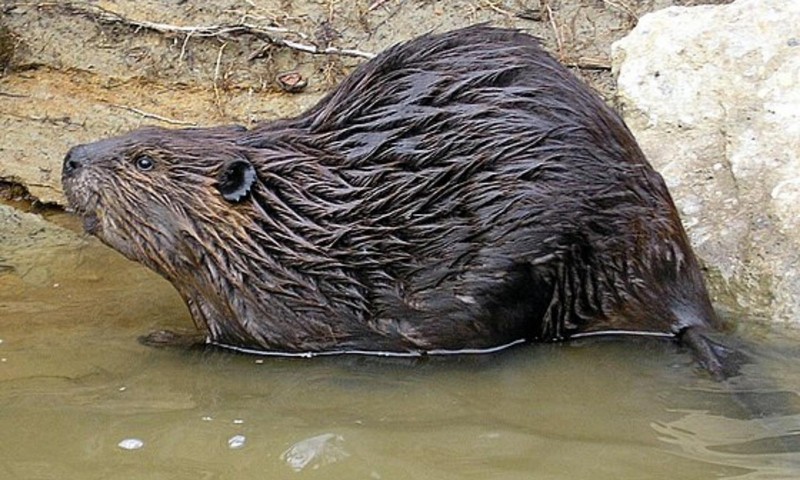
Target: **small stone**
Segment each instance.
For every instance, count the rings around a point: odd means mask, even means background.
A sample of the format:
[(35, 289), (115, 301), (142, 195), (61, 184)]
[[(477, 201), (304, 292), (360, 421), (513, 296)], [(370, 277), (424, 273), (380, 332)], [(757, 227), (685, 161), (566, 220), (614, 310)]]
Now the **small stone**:
[(246, 439), (245, 435), (235, 435), (228, 440), (228, 445), (230, 449), (237, 449), (241, 448), (245, 445)]
[(130, 439), (125, 439), (119, 442), (118, 446), (122, 449), (127, 450), (135, 450), (140, 449), (144, 446), (144, 442), (142, 440), (134, 438), (128, 438)]
[(277, 75), (276, 80), (280, 88), (289, 93), (296, 93), (302, 91), (307, 86), (307, 82), (298, 71), (290, 71), (292, 72), (287, 72)]

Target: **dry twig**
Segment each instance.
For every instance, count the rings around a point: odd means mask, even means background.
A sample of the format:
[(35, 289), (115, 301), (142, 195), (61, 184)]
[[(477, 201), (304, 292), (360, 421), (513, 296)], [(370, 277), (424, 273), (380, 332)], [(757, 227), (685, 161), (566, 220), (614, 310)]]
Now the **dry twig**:
[(569, 62), (571, 61), (562, 62), (565, 66), (582, 70), (611, 71), (611, 65), (607, 62), (601, 59), (593, 58), (581, 58), (576, 61)]
[(603, 0), (603, 3), (628, 15), (634, 25), (638, 21), (639, 17), (631, 6), (621, 0)]
[(510, 17), (512, 17), (513, 16), (511, 12), (505, 10), (499, 7), (493, 2), (489, 0), (481, 0), (481, 4), (486, 6), (497, 13)]
[[(407, 0), (399, 0), (394, 9), (388, 12), (388, 14), (369, 31), (369, 36), (372, 36), (374, 34), (388, 22), (398, 14), (403, 8)], [(379, 3), (383, 6), (383, 1)], [(375, 2), (374, 5), (380, 2), (376, 2)], [(384, 10), (388, 10), (388, 7)]]
[(154, 119), (163, 122), (176, 125), (192, 126), (196, 126), (198, 124), (191, 122), (173, 119), (144, 111), (130, 106), (111, 103), (108, 103), (109, 106), (131, 112), (142, 116), (142, 117)]
[(218, 111), (221, 115), (225, 115), (224, 114), (222, 107), (221, 99), (219, 89), (219, 82), (221, 61), (223, 52), (228, 42), (222, 44), (218, 52), (216, 61), (215, 66), (213, 82), (215, 101)]
[(543, 2), (543, 6), (547, 14), (548, 19), (552, 29), (553, 29), (557, 46), (557, 49), (560, 61), (563, 61), (565, 56), (564, 51), (564, 44), (561, 33), (556, 22), (552, 9), (548, 0), (547, 2)]
[(300, 43), (275, 35), (292, 35), (302, 38), (307, 38), (302, 34), (285, 28), (263, 26), (242, 22), (238, 23), (200, 26), (180, 26), (168, 24), (130, 19), (119, 14), (96, 5), (84, 2), (78, 2), (60, 3), (39, 3), (39, 8), (60, 8), (76, 14), (85, 15), (104, 23), (115, 24), (121, 24), (141, 29), (167, 34), (175, 34), (186, 35), (181, 53), (181, 59), (185, 51), (185, 46), (189, 37), (215, 37), (245, 35), (251, 35), (264, 41), (273, 46), (283, 47), (313, 54), (337, 55), (367, 58), (373, 58), (375, 54), (354, 49), (348, 49), (333, 47), (320, 48), (314, 45)]
[(389, 1), (391, 0), (376, 0), (368, 7), (367, 12), (371, 12), (379, 8)]

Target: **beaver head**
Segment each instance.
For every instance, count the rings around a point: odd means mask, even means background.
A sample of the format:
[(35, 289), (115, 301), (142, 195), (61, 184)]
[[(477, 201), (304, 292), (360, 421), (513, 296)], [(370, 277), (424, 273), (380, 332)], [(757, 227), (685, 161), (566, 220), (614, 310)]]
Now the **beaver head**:
[(251, 268), (241, 239), (245, 238), (246, 214), (236, 207), (250, 192), (256, 180), (254, 167), (232, 140), (244, 127), (218, 127), (203, 129), (188, 129), (171, 132), (158, 128), (147, 128), (126, 135), (72, 148), (65, 157), (62, 174), (65, 193), (73, 210), (82, 217), (85, 230), (130, 259), (143, 263), (173, 283), (189, 305), (196, 323), (224, 338), (223, 332), (240, 333), (235, 326), (223, 328), (217, 320), (231, 314), (227, 311), (218, 312), (210, 305), (220, 305), (214, 300), (221, 295), (234, 295), (235, 288), (224, 289), (225, 285), (244, 281), (240, 273)]
[[(130, 259), (145, 264), (173, 283), (186, 301), (197, 324), (207, 329), (213, 340), (232, 345), (260, 348), (315, 350), (334, 341), (347, 345), (350, 330), (366, 330), (356, 323), (344, 333), (334, 333), (322, 318), (360, 315), (366, 310), (360, 299), (362, 288), (356, 280), (343, 274), (341, 264), (320, 251), (324, 248), (310, 243), (304, 236), (304, 229), (319, 229), (309, 223), (298, 228), (300, 210), (287, 207), (266, 184), (281, 181), (272, 168), (301, 157), (299, 152), (247, 148), (239, 142), (247, 130), (240, 126), (175, 130), (148, 127), (125, 135), (71, 148), (64, 160), (62, 180), (71, 209), (82, 217), (85, 230)], [(261, 165), (260, 178), (251, 156)], [(319, 208), (309, 202), (307, 208)]]
[[(255, 169), (241, 151), (236, 149), (230, 140), (231, 134), (242, 131), (243, 127), (180, 130), (167, 135), (165, 130), (157, 128), (142, 129), (130, 135), (73, 147), (64, 159), (63, 180), (66, 195), (74, 210), (83, 217), (85, 229), (132, 260), (143, 262), (169, 278), (174, 278), (175, 265), (185, 264), (195, 254), (189, 245), (197, 232), (203, 230), (203, 225), (192, 219), (205, 219), (235, 222), (236, 208), (230, 208), (246, 196), (255, 182)], [(216, 218), (222, 211), (228, 211), (224, 218)], [(210, 142), (215, 143), (212, 150), (205, 146)]]

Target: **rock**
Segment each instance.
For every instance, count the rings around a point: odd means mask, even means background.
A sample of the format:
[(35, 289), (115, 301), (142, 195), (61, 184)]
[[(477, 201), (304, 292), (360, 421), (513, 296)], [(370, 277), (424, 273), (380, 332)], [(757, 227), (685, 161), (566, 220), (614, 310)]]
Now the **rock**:
[(781, 0), (739, 0), (727, 6), (671, 7), (642, 17), (632, 33), (612, 46), (612, 63), (618, 82), (618, 101), (627, 122), (652, 164), (663, 174), (671, 190), (697, 254), (707, 267), (712, 295), (721, 306), (778, 321), (800, 323), (800, 273), (797, 268), (800, 257), (800, 15), (800, 2)]
[(144, 442), (142, 440), (134, 438), (128, 438), (123, 440), (118, 443), (118, 447), (124, 450), (136, 450), (140, 449), (144, 446)]
[(344, 438), (340, 435), (329, 433), (326, 433), (316, 436), (304, 439), (294, 444), (280, 456), (294, 471), (298, 472), (307, 468), (314, 469), (343, 460), (351, 455), (343, 448)]

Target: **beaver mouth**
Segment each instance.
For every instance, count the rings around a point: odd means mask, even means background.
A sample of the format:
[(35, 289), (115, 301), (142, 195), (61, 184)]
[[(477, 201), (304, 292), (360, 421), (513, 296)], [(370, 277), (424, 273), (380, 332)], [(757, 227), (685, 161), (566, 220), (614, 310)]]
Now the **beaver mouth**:
[(96, 213), (91, 212), (80, 216), (82, 217), (83, 228), (86, 233), (92, 235), (97, 235), (100, 229), (100, 222), (99, 218)]
[(98, 215), (99, 197), (97, 194), (92, 194), (85, 198), (80, 195), (74, 190), (70, 188), (65, 188), (65, 194), (68, 200), (68, 204), (66, 211), (74, 214), (81, 218), (84, 231), (88, 234), (95, 235), (99, 232), (101, 225), (100, 219)]
[(81, 218), (84, 232), (88, 234), (97, 236), (100, 230), (101, 223), (99, 217), (94, 209), (79, 209), (74, 207), (70, 207), (66, 210)]

